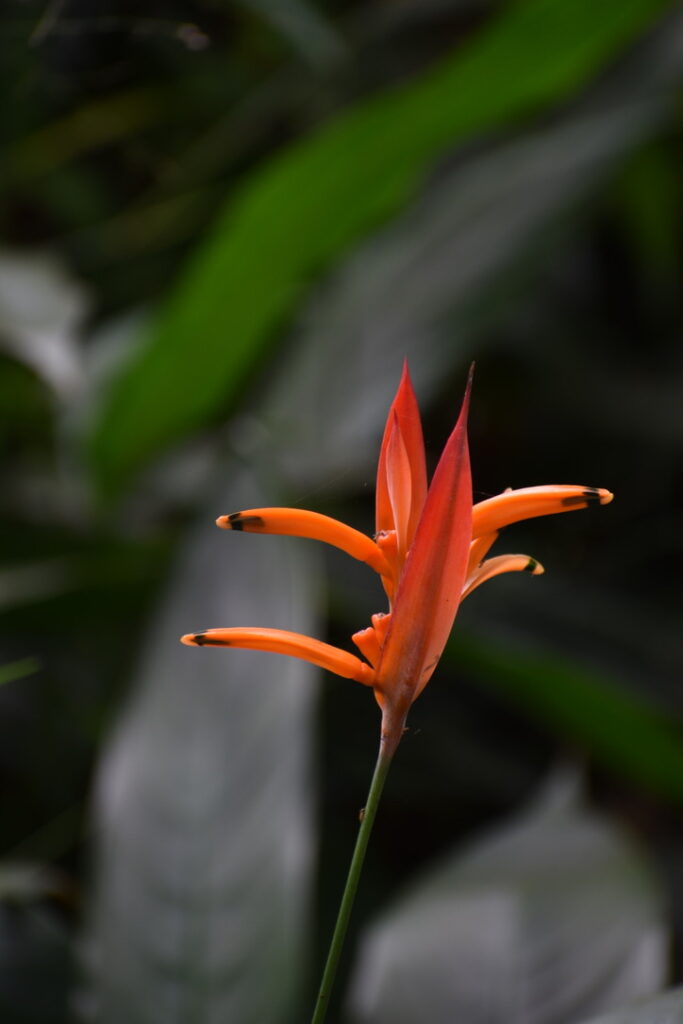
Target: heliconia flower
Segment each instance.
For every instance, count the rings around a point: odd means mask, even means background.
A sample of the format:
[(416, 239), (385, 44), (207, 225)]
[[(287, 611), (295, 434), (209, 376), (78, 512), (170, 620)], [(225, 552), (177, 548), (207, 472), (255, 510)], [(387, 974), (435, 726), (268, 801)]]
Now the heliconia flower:
[(372, 616), (372, 624), (351, 637), (365, 659), (314, 638), (283, 630), (253, 627), (212, 629), (180, 638), (186, 645), (247, 648), (292, 655), (373, 688), (382, 712), (382, 744), (392, 753), (402, 734), (408, 710), (430, 678), (443, 651), (461, 601), (485, 580), (509, 571), (527, 571), (536, 576), (545, 570), (534, 558), (517, 554), (486, 557), (502, 528), (517, 521), (611, 502), (613, 496), (608, 490), (570, 485), (539, 486), (507, 491), (473, 505), (466, 425), (471, 387), (471, 372), (460, 415), (443, 451), (429, 487), (420, 415), (406, 365), (389, 413), (380, 450), (376, 489), (376, 531), (374, 539), (339, 521), (311, 511), (285, 508), (252, 509), (217, 518), (217, 525), (229, 530), (306, 537), (330, 543), (378, 572), (388, 598), (389, 610)]

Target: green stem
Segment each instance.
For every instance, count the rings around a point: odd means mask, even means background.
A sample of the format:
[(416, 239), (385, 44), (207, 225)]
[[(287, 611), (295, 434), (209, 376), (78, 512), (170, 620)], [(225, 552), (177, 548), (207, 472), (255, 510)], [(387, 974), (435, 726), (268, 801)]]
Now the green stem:
[(323, 1024), (325, 1017), (352, 909), (369, 840), (383, 788), (393, 755), (393, 751), (382, 744), (374, 771), (353, 854), (322, 979), (311, 1024)]

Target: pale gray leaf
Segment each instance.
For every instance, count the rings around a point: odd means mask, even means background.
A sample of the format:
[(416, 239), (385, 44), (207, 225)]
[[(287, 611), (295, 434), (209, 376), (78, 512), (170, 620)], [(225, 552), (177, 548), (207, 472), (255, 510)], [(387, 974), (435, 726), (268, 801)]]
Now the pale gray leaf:
[(564, 1024), (659, 988), (663, 982), (666, 962), (666, 937), (660, 893), (641, 856), (624, 837), (606, 821), (554, 796), (463, 853), (456, 853), (429, 874), (371, 927), (360, 946), (351, 996), (353, 1019), (360, 1024), (409, 1024), (421, 1018), (435, 1024)]
[(260, 625), (315, 632), (307, 547), (297, 545), (294, 558), (287, 539), (222, 533), (212, 524), (217, 513), (257, 502), (252, 479), (232, 466), (226, 473), (230, 493), (215, 497), (183, 553), (135, 676), (131, 700), (105, 753), (97, 784), (95, 814), (98, 827), (94, 912), (86, 945), (91, 987), (82, 1002), (87, 1016), (104, 1024), (185, 1024), (193, 1019), (208, 1024), (275, 1024), (286, 1019), (300, 979), (311, 860), (311, 719), (314, 671), (297, 660), (253, 652), (182, 648), (178, 635), (219, 625)]
[(56, 258), (37, 252), (20, 253), (6, 250), (0, 253), (0, 344), (41, 376), (58, 397), (65, 402), (81, 396), (85, 381), (78, 332), (88, 310), (89, 300), (85, 287), (73, 278)]
[(640, 1001), (620, 1009), (582, 1023), (583, 1024), (683, 1024), (683, 988), (677, 988), (650, 999)]

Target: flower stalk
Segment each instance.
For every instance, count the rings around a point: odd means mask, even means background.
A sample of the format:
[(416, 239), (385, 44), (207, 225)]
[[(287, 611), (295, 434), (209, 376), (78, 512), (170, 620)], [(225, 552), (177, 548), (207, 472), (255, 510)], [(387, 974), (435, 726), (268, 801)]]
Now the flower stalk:
[(370, 836), (372, 830), (384, 785), (392, 760), (395, 749), (382, 742), (371, 782), (365, 807), (361, 812), (360, 826), (345, 885), (331, 942), (312, 1018), (310, 1024), (323, 1024), (325, 1019), (356, 894)]

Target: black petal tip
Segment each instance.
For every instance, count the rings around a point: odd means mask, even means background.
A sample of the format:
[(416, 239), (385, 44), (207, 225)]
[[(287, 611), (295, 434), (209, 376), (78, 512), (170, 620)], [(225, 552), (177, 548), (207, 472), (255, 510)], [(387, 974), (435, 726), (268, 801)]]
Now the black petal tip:
[(219, 517), (216, 521), (220, 527), (236, 531), (251, 530), (259, 530), (264, 529), (265, 523), (262, 517), (257, 515), (247, 515), (242, 512), (237, 512), (226, 516)]

